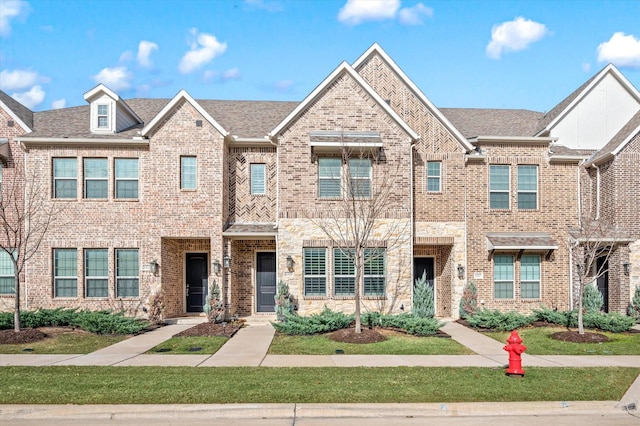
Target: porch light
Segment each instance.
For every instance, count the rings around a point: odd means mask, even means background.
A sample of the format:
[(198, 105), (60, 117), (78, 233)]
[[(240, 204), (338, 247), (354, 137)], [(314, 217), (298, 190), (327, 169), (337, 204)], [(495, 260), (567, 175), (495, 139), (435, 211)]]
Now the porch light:
[(630, 274), (630, 270), (631, 264), (628, 262), (626, 261), (622, 263), (624, 275), (629, 276)]
[(221, 269), (221, 265), (219, 261), (217, 260), (216, 259), (213, 263), (213, 271), (215, 274), (219, 274)]
[(463, 265), (459, 264), (458, 264), (457, 268), (458, 276), (459, 279), (464, 279), (465, 273), (465, 268)]
[(223, 267), (226, 269), (230, 268), (230, 266), (231, 258), (227, 255), (225, 255), (223, 259)]
[(156, 260), (152, 260), (152, 261), (148, 263), (148, 269), (152, 274), (156, 274), (158, 271), (159, 264), (158, 263)]
[(294, 262), (292, 257), (289, 254), (286, 259), (286, 266), (289, 271), (293, 271)]

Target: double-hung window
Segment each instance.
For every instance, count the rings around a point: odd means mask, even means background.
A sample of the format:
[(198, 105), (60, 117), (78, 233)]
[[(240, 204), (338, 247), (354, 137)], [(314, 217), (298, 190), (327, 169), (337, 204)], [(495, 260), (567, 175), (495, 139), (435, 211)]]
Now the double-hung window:
[(77, 297), (77, 249), (54, 249), (54, 297)]
[(108, 162), (106, 158), (84, 158), (84, 178), (85, 176), (84, 186), (85, 198), (90, 199), (106, 199), (108, 196)]
[(381, 248), (368, 248), (364, 250), (365, 263), (364, 264), (364, 296), (382, 296), (385, 292), (385, 250)]
[(355, 293), (355, 267), (354, 263), (355, 249), (348, 249), (334, 248), (333, 252), (334, 276), (334, 294), (337, 296), (353, 296)]
[(489, 179), (490, 201), (490, 209), (509, 209), (510, 205), (509, 203), (510, 187), (510, 166), (506, 165), (490, 165)]
[(513, 299), (514, 295), (514, 257), (511, 255), (494, 255), (494, 295), (495, 299)]
[(53, 194), (54, 198), (77, 198), (77, 158), (53, 158)]
[(522, 255), (520, 262), (520, 298), (527, 298), (536, 299), (540, 298), (540, 275), (541, 257), (538, 255)]
[(441, 192), (441, 162), (427, 162), (427, 192)]
[(115, 159), (115, 198), (122, 199), (134, 199), (138, 198), (138, 158), (128, 158), (124, 159), (120, 158), (121, 159)]
[(266, 192), (265, 165), (266, 164), (260, 164), (256, 163), (250, 165), (250, 191), (252, 195), (264, 195)]
[(338, 198), (342, 196), (341, 186), (341, 180), (342, 160), (339, 158), (318, 158), (318, 194), (319, 198)]
[(97, 106), (97, 120), (98, 128), (101, 129), (108, 129), (109, 127), (109, 105), (105, 104), (100, 104), (98, 105)]
[(108, 249), (85, 249), (85, 293), (86, 297), (108, 297)]
[(538, 176), (538, 168), (534, 165), (518, 165), (518, 209), (524, 209), (533, 210), (537, 209)]
[(182, 156), (180, 160), (181, 162), (181, 170), (180, 183), (181, 189), (191, 190), (196, 189), (197, 185), (197, 158), (194, 156)]
[(139, 256), (138, 249), (116, 249), (116, 297), (138, 297), (139, 293)]
[(350, 183), (351, 195), (356, 198), (367, 198), (371, 196), (371, 159), (349, 159), (349, 165)]
[(304, 288), (305, 296), (326, 296), (326, 248), (304, 248), (304, 273)]
[[(11, 254), (4, 250), (0, 250), (0, 294), (15, 294), (15, 280), (14, 265)], [(13, 255), (15, 255), (15, 251), (12, 251)]]

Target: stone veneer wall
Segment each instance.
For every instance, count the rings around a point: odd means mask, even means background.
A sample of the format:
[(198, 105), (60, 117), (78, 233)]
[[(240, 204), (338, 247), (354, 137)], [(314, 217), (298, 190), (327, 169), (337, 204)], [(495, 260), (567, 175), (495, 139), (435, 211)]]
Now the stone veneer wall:
[(231, 247), (230, 255), (232, 260), (231, 267), (229, 274), (229, 284), (230, 288), (229, 297), (229, 315), (247, 316), (252, 315), (256, 312), (256, 252), (264, 251), (276, 252), (276, 246), (275, 240), (235, 240), (230, 243)]

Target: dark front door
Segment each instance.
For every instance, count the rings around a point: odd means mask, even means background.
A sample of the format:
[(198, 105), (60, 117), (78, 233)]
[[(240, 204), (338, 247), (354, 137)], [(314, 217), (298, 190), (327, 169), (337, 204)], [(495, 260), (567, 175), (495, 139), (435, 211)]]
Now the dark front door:
[(608, 260), (603, 257), (597, 259), (596, 266), (597, 270), (600, 274), (597, 279), (597, 287), (602, 295), (604, 303), (603, 306), (604, 313), (608, 313), (608, 290), (609, 285), (608, 281)]
[(186, 256), (186, 298), (187, 312), (202, 312), (204, 307), (207, 290), (208, 272), (207, 253), (188, 253)]
[(433, 289), (434, 283), (435, 274), (434, 265), (434, 258), (414, 258), (414, 286), (416, 280), (420, 279), (426, 270), (426, 280), (428, 285)]
[(257, 297), (257, 312), (275, 312), (275, 301), (274, 297), (276, 292), (276, 269), (275, 252), (259, 252), (257, 255), (256, 275)]

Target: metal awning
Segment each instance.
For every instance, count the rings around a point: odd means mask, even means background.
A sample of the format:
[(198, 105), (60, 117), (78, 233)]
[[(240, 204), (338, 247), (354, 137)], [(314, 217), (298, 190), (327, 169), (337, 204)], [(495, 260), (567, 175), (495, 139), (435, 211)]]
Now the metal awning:
[(549, 233), (486, 233), (487, 249), (491, 255), (496, 251), (543, 251), (550, 255), (551, 251), (558, 249), (558, 243), (553, 239)]
[(234, 223), (227, 227), (222, 233), (223, 237), (230, 239), (275, 239), (277, 232), (276, 223)]
[(345, 148), (350, 149), (360, 149), (379, 150), (383, 148), (383, 144), (381, 136), (379, 132), (336, 132), (314, 131), (309, 133), (310, 145), (314, 153), (321, 152), (334, 152), (339, 151)]
[(0, 138), (0, 161), (6, 165), (9, 157), (10, 156), (10, 152), (8, 140), (7, 138)]

